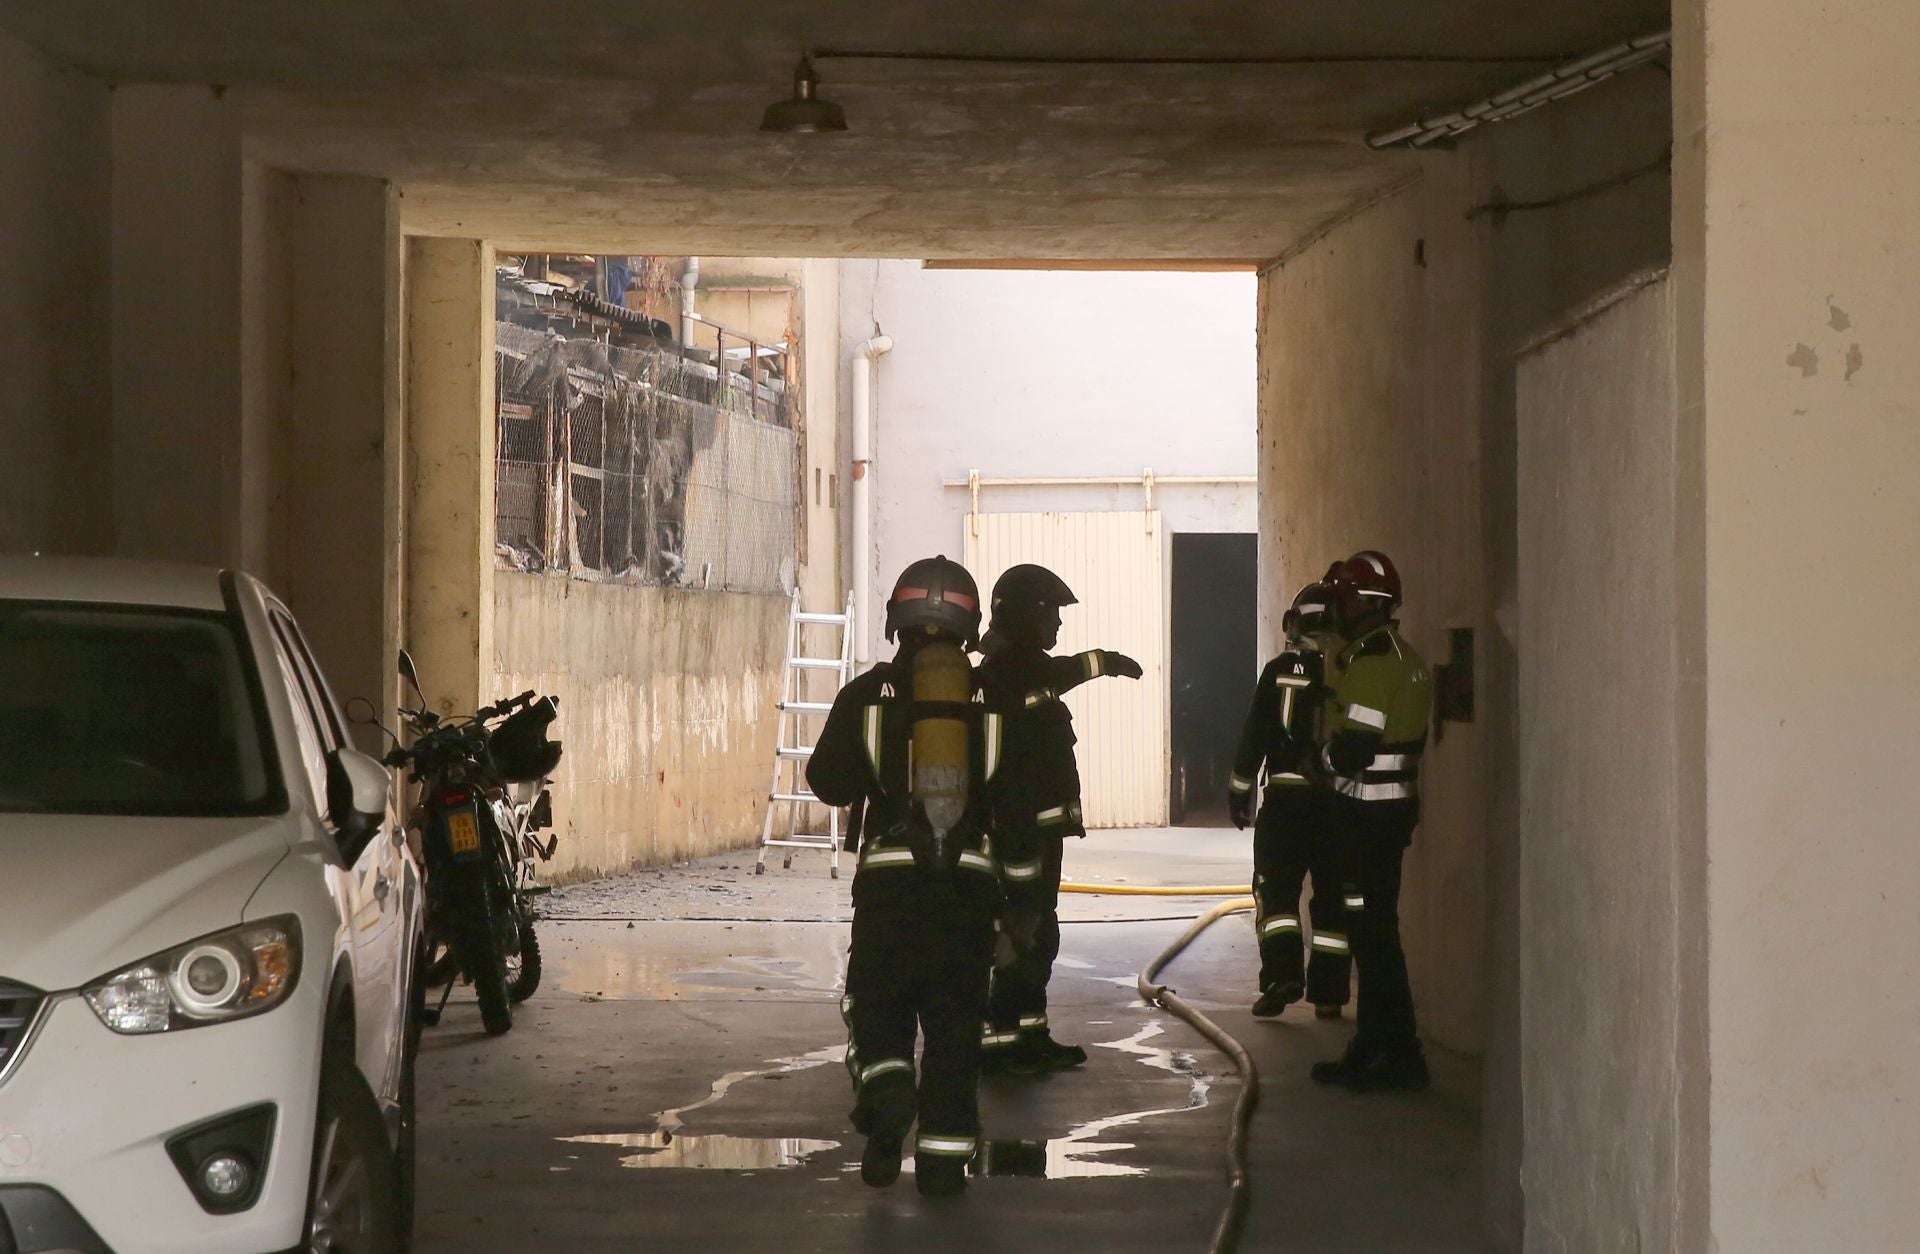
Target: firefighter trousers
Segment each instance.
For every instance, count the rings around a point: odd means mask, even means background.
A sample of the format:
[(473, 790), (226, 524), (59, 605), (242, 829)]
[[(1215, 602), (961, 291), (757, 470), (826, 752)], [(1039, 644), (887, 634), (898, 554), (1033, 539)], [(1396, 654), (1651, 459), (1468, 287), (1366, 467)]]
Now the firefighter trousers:
[(1352, 918), (1352, 947), (1360, 984), (1353, 1051), (1362, 1055), (1399, 1053), (1417, 1047), (1417, 1024), (1401, 935), (1398, 903), (1401, 885), (1402, 861), (1419, 819), (1418, 799), (1365, 802), (1338, 796), (1336, 803), (1342, 826), (1351, 834), (1356, 882), (1364, 903)]
[[(1307, 999), (1315, 1005), (1344, 1006), (1351, 998), (1352, 951), (1348, 906), (1357, 900), (1347, 841), (1340, 828), (1333, 793), (1319, 787), (1270, 786), (1255, 824), (1254, 893), (1257, 902), (1256, 925), (1261, 956), (1260, 987), (1263, 991), (1284, 983), (1304, 983)], [(1303, 885), (1309, 875), (1312, 882), (1310, 945), (1301, 926), (1300, 907)]]
[[(917, 1155), (969, 1159), (977, 1147), (978, 1119), (976, 1096), (982, 1019), (985, 1012), (992, 958), (996, 887), (989, 877), (966, 869), (931, 875), (910, 866), (860, 871), (856, 878), (854, 919), (843, 1011), (850, 1032), (846, 1062), (855, 1085), (854, 1127), (871, 1135), (877, 1111), (907, 1109), (918, 1110)], [(924, 1043), (917, 1070), (915, 1064), (916, 1034)]]
[(987, 1023), (982, 1040), (988, 1050), (1009, 1048), (1026, 1039), (1050, 1035), (1047, 1014), (1047, 989), (1060, 946), (1058, 902), (1062, 873), (1064, 841), (1059, 834), (1040, 834), (1025, 851), (1035, 856), (1021, 863), (1008, 854), (1002, 863), (1010, 873), (1015, 867), (1031, 866), (1037, 870), (1033, 878), (1024, 881), (1008, 879), (1008, 925), (1031, 928), (1031, 936), (1016, 936), (1017, 947), (1015, 961), (993, 972)]

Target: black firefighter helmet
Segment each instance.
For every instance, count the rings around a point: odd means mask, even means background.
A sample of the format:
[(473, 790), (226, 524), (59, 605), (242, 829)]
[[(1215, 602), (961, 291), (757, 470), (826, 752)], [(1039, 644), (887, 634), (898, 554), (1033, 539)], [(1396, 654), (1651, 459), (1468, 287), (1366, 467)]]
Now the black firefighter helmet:
[(971, 649), (977, 642), (982, 617), (977, 585), (965, 568), (942, 555), (913, 562), (901, 573), (887, 604), (885, 632), (888, 641), (912, 631), (934, 631), (950, 635)]
[(1004, 610), (1015, 611), (1045, 607), (1057, 608), (1077, 604), (1077, 599), (1071, 590), (1057, 574), (1038, 564), (1022, 563), (1008, 568), (994, 584), (991, 606), (996, 616)]
[(1305, 639), (1312, 636), (1337, 633), (1339, 625), (1335, 604), (1334, 589), (1324, 581), (1314, 581), (1298, 590), (1290, 607), (1283, 616), (1283, 629), (1291, 640)]

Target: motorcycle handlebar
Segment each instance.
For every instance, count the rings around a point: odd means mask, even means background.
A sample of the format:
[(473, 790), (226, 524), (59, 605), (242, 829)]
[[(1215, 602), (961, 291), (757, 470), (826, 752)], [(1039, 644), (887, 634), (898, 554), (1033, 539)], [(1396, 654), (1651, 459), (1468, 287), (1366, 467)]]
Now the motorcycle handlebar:
[(476, 713), (476, 719), (483, 721), (510, 714), (538, 700), (538, 691), (530, 689), (516, 696), (505, 698), (491, 706), (483, 708)]

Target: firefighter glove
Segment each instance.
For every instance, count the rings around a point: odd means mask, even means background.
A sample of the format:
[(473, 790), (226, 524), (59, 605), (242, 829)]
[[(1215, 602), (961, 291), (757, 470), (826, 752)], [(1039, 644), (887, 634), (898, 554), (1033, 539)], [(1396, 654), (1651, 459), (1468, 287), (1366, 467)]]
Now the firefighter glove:
[(1253, 797), (1251, 792), (1229, 791), (1228, 804), (1230, 816), (1236, 828), (1245, 829), (1252, 820)]
[(1115, 651), (1103, 649), (1099, 651), (1101, 656), (1101, 670), (1102, 674), (1138, 679), (1143, 676), (1143, 669), (1137, 661), (1126, 655)]

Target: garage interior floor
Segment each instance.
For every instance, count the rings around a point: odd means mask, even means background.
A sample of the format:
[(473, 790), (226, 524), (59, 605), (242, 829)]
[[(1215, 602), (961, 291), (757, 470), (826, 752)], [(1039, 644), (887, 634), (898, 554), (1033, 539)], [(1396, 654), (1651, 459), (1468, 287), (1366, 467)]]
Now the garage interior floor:
[[(1088, 1066), (1045, 1079), (993, 1078), (982, 1083), (985, 1169), (962, 1199), (923, 1201), (907, 1176), (885, 1191), (860, 1183), (838, 1001), (845, 960), (848, 879), (829, 879), (824, 854), (804, 853), (755, 877), (751, 850), (558, 890), (547, 901), (545, 981), (507, 1037), (488, 1039), (464, 990), (423, 1041), (417, 1248), (425, 1254), (480, 1251), (773, 1250), (1059, 1251), (1204, 1250), (1224, 1199), (1224, 1136), (1238, 1082), (1229, 1061), (1177, 1018), (1137, 1000), (1133, 975), (1210, 903), (1207, 898), (1064, 897), (1064, 941), (1051, 992), (1055, 1036), (1090, 1046)], [(1163, 977), (1252, 1051), (1264, 1084), (1249, 1151), (1254, 1193), (1241, 1250), (1482, 1252), (1475, 1066), (1432, 1050), (1437, 1086), (1426, 1094), (1361, 1096), (1312, 1086), (1309, 1063), (1339, 1053), (1352, 1022), (1317, 1022), (1298, 1006), (1275, 1022), (1249, 1016), (1257, 957), (1250, 926), (1242, 916), (1217, 923)], [(1250, 877), (1249, 835), (1228, 828), (1101, 832), (1068, 848), (1067, 877), (1108, 883), (1243, 884)]]

